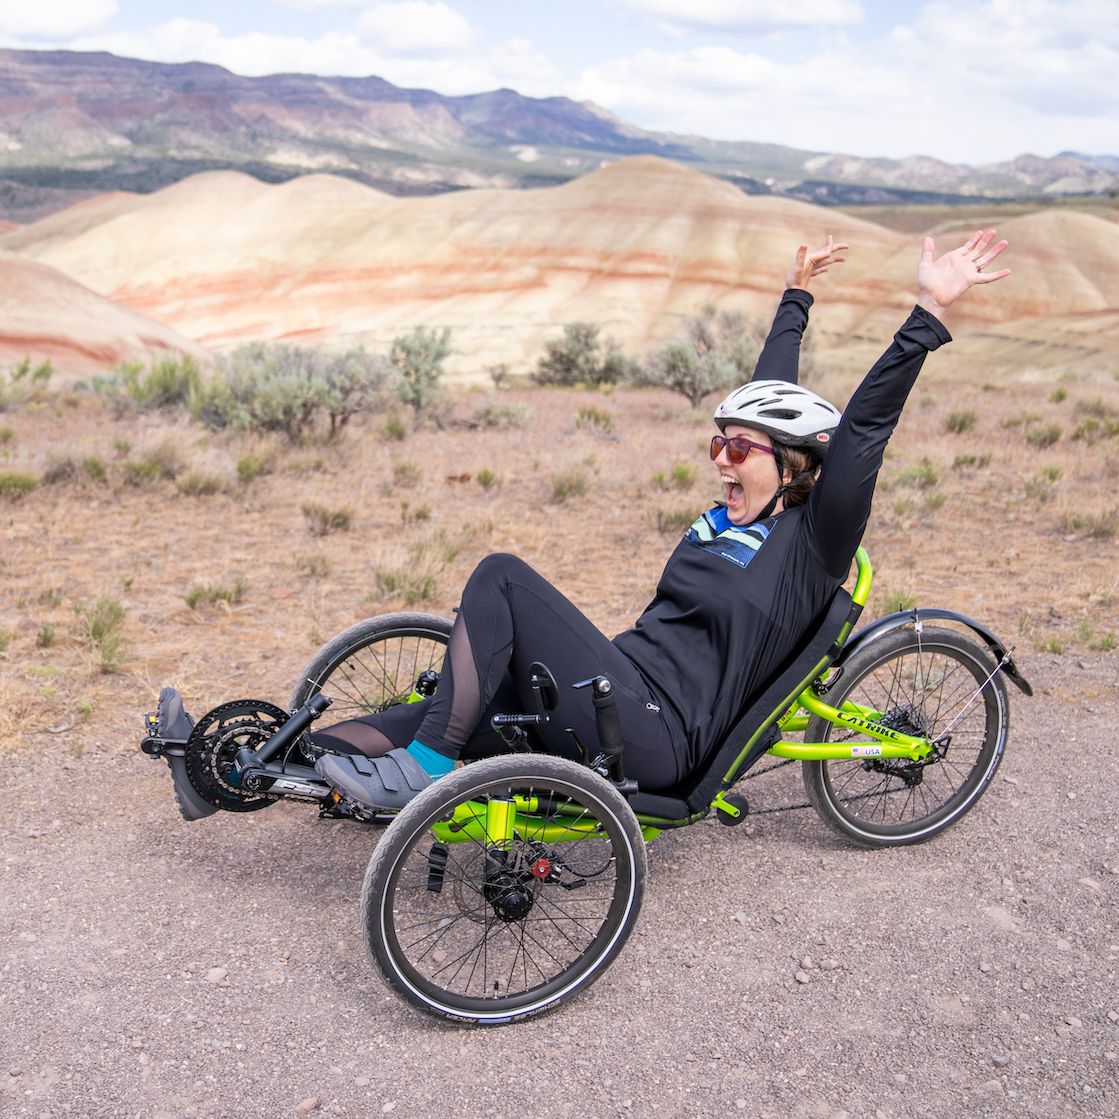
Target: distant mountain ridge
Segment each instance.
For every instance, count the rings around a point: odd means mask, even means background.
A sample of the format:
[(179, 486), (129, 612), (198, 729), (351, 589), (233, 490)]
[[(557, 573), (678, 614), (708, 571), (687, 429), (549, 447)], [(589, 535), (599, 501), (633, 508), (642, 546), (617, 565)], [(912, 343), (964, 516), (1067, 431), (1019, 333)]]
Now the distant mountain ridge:
[(79, 198), (117, 188), (147, 192), (203, 170), (235, 169), (278, 182), (312, 171), (336, 172), (399, 195), (485, 186), (526, 187), (558, 184), (625, 155), (654, 154), (726, 179), (748, 193), (782, 195), (822, 203), (946, 201), (1103, 192), (1119, 189), (1119, 157), (1068, 152), (1049, 159), (1026, 154), (1006, 163), (972, 167), (917, 156), (900, 160), (871, 159), (748, 142), (727, 142), (637, 129), (596, 106), (562, 97), (528, 98), (508, 89), (457, 97), (398, 87), (378, 77), (324, 77), (288, 73), (249, 79), (208, 63), (165, 64), (85, 52), (0, 50), (0, 219), (31, 220)]

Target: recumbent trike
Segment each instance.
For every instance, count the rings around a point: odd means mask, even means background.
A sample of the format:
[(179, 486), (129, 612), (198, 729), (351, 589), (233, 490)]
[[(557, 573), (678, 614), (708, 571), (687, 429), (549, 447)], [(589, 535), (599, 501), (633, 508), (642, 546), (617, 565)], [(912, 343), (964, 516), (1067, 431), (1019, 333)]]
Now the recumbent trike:
[(1004, 677), (1031, 694), (1005, 646), (983, 625), (949, 610), (931, 609), (892, 613), (851, 636), (870, 589), (873, 569), (860, 547), (854, 591), (839, 590), (814, 632), (741, 717), (721, 747), (680, 788), (649, 794), (626, 779), (611, 685), (605, 676), (582, 682), (592, 693), (600, 742), (579, 745), (584, 763), (533, 752), (532, 727), (550, 718), (556, 686), (544, 663), (532, 669), (536, 711), (496, 716), (493, 722), (509, 752), (463, 764), (393, 815), (354, 803), (318, 777), (307, 727), (333, 703), (332, 715), (348, 718), (433, 694), (452, 623), (432, 614), (396, 613), (363, 620), (328, 642), (306, 666), (290, 699), (290, 712), (256, 699), (224, 703), (170, 736), (156, 714), (148, 715), (143, 751), (168, 760), (183, 817), (194, 820), (218, 810), (253, 811), (285, 797), (316, 802), (321, 817), (388, 823), (364, 875), (361, 910), (367, 949), (389, 983), (407, 1001), (436, 1016), (470, 1024), (499, 1025), (545, 1012), (589, 986), (612, 962), (633, 929), (643, 898), (647, 840), (714, 814), (724, 824), (735, 825), (748, 816), (748, 801), (734, 788), (763, 754), (801, 763), (809, 802), (830, 827), (858, 845), (892, 846), (922, 842), (948, 827), (972, 807), (992, 781), (1007, 742), (1008, 706)]

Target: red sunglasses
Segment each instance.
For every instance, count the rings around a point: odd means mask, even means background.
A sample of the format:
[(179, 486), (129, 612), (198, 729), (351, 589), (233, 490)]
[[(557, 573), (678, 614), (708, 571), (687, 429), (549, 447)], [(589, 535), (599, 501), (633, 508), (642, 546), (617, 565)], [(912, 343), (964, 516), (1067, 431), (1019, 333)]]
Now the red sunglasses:
[(751, 450), (757, 450), (773, 455), (773, 449), (743, 436), (728, 437), (716, 434), (712, 439), (710, 447), (710, 457), (714, 462), (725, 447), (730, 464), (738, 465), (744, 462)]

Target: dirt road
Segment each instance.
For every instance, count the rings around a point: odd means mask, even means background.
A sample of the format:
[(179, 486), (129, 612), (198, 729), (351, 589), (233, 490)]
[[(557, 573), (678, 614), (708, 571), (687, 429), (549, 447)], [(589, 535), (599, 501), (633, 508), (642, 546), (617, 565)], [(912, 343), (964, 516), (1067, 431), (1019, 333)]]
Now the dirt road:
[[(552, 1016), (510, 1028), (470, 1032), (436, 1024), (399, 1003), (370, 971), (356, 921), (360, 880), (378, 831), (316, 820), (311, 808), (280, 804), (256, 815), (183, 823), (173, 806), (167, 770), (132, 748), (140, 722), (85, 727), (81, 760), (65, 736), (37, 735), (30, 748), (0, 756), (3, 849), (0, 903), (3, 1009), (0, 1113), (14, 1116), (237, 1117), (315, 1115), (644, 1116), (1114, 1116), (1119, 1098), (1118, 754), (1113, 733), (1119, 705), (1113, 654), (1079, 658), (1036, 655), (1022, 662), (1039, 695), (1030, 701), (1012, 691), (1012, 738), (1003, 766), (981, 805), (952, 831), (924, 846), (880, 853), (846, 847), (808, 811), (763, 815), (732, 831), (710, 820), (652, 843), (647, 897), (636, 933), (614, 966), (588, 994)], [(798, 777), (789, 768), (749, 786), (757, 808), (802, 799)], [(1086, 698), (1071, 716), (1075, 688)]]

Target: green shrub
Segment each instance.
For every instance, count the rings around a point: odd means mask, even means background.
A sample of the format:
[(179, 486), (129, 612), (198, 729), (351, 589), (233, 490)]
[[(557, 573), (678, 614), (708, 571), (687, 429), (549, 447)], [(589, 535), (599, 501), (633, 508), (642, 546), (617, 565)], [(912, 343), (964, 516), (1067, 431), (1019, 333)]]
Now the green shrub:
[(309, 502), (303, 504), (301, 508), (311, 534), (315, 536), (324, 536), (337, 532), (347, 531), (351, 528), (352, 516), (351, 510), (345, 507), (332, 509), (319, 503)]
[(408, 460), (402, 460), (393, 464), (393, 478), (396, 485), (404, 487), (414, 487), (419, 483), (421, 476), (421, 470), (417, 464)]
[(328, 557), (320, 553), (297, 556), (295, 562), (296, 569), (299, 573), (308, 575), (310, 577), (325, 577), (330, 573), (331, 567)]
[(682, 490), (689, 489), (694, 483), (696, 476), (696, 470), (694, 466), (688, 463), (678, 463), (673, 465), (669, 472), (659, 471), (653, 475), (652, 482), (655, 487), (662, 490)]
[(29, 357), (25, 357), (21, 362), (4, 372), (0, 372), (0, 411), (23, 404), (47, 387), (54, 371), (48, 359), (33, 368)]
[(499, 485), (499, 478), (493, 471), (487, 468), (477, 471), (476, 479), (480, 486), (486, 491), (493, 489)]
[(248, 588), (247, 582), (241, 577), (237, 577), (232, 586), (220, 583), (210, 584), (194, 584), (185, 597), (185, 601), (189, 608), (194, 610), (223, 603), (233, 606), (242, 602)]
[(1097, 512), (1079, 512), (1068, 514), (1064, 522), (1064, 528), (1067, 533), (1083, 534), (1092, 539), (1111, 539), (1119, 528), (1119, 505), (1109, 510)]
[(0, 654), (6, 652), (12, 639), (12, 632), (6, 628), (0, 626)]
[(37, 480), (32, 476), (24, 473), (7, 471), (9, 472), (0, 472), (0, 498), (8, 498), (17, 500), (34, 490), (38, 484)]
[(893, 613), (909, 611), (916, 605), (916, 597), (904, 592), (893, 592), (884, 597), (882, 605), (882, 613)]
[(675, 510), (657, 510), (655, 520), (656, 526), (658, 531), (665, 534), (679, 534), (687, 531), (697, 519), (694, 507), (688, 507)]
[(526, 425), (529, 415), (528, 409), (522, 405), (490, 402), (476, 407), (470, 419), (461, 422), (461, 426), (473, 429), (520, 429)]
[(105, 484), (108, 480), (107, 468), (99, 458), (92, 455), (80, 460), (67, 456), (50, 460), (41, 478), (41, 482), (46, 485), (65, 483), (88, 484)]
[(382, 429), (386, 437), (391, 440), (399, 442), (404, 440), (408, 433), (407, 428), (403, 421), (395, 413), (391, 413), (385, 418)]
[(1090, 417), (1079, 424), (1074, 430), (1071, 437), (1075, 441), (1082, 441), (1092, 445), (1119, 435), (1119, 420)]
[(179, 492), (187, 496), (212, 496), (223, 492), (227, 486), (225, 480), (221, 476), (198, 471), (190, 471), (178, 479), (177, 484)]
[(623, 354), (618, 344), (612, 339), (600, 340), (600, 325), (587, 322), (572, 322), (564, 325), (562, 337), (545, 341), (545, 351), (530, 376), (536, 384), (547, 386), (563, 386), (616, 384), (636, 377), (637, 363)]
[(589, 485), (588, 479), (582, 472), (575, 471), (553, 476), (551, 498), (554, 504), (561, 504), (570, 498), (586, 495)]
[(432, 512), (430, 506), (423, 504), (414, 506), (407, 502), (401, 502), (400, 507), (400, 517), (402, 525), (406, 526), (412, 523), (422, 523), (430, 520)]
[(956, 456), (951, 467), (956, 470), (974, 467), (978, 469), (986, 468), (990, 462), (990, 455), (979, 455), (970, 454)]
[(238, 459), (236, 468), (239, 482), (246, 485), (258, 477), (272, 473), (274, 468), (274, 461), (271, 455), (254, 452), (247, 452)]
[(714, 304), (708, 303), (686, 321), (683, 333), (650, 353), (635, 371), (631, 379), (637, 384), (664, 388), (685, 396), (693, 408), (698, 408), (704, 398), (715, 391), (726, 391), (750, 379), (757, 359), (762, 333), (760, 326), (738, 312), (718, 310)]
[(1059, 440), (1062, 434), (1062, 428), (1057, 424), (1049, 424), (1039, 427), (1032, 428), (1026, 432), (1026, 440), (1029, 445), (1040, 448), (1052, 446)]
[(924, 490), (934, 488), (938, 483), (939, 479), (935, 469), (927, 458), (923, 458), (920, 464), (903, 469), (898, 473), (896, 480), (898, 484)]
[(951, 412), (945, 420), (945, 427), (948, 432), (956, 434), (962, 434), (972, 429), (976, 423), (977, 417), (973, 411)]
[(1078, 401), (1074, 408), (1075, 414), (1103, 420), (1119, 418), (1119, 410), (1100, 399)]
[(378, 410), (385, 400), (396, 376), (393, 366), (385, 357), (372, 354), (360, 346), (341, 353), (329, 355), (321, 359), (319, 375), (324, 387), (323, 407), (328, 420), (328, 433), (331, 438), (337, 436), (353, 416)]
[(1054, 390), (1049, 399), (1053, 404), (1058, 404), (1064, 401), (1068, 395), (1067, 390), (1062, 387), (1059, 387)]
[(13, 429), (9, 426), (0, 427), (0, 446), (7, 446), (14, 440), (15, 434)]
[(126, 644), (120, 631), (125, 615), (124, 608), (118, 600), (109, 596), (102, 596), (91, 606), (79, 611), (80, 632), (91, 648), (97, 665), (101, 672), (108, 674), (117, 671), (126, 651)]
[(40, 629), (36, 641), (37, 646), (41, 648), (48, 648), (54, 643), (55, 631), (53, 626), (49, 624), (43, 624)]
[(443, 362), (452, 352), (449, 345), (450, 329), (438, 331), (419, 327), (409, 333), (394, 338), (390, 348), (389, 360), (398, 377), (396, 390), (400, 400), (410, 407), (418, 421), (421, 417), (442, 426), (435, 408), (441, 389), (440, 383), (444, 373)]
[(575, 425), (577, 430), (586, 431), (599, 436), (606, 436), (612, 433), (614, 429), (614, 419), (611, 413), (592, 406), (583, 406), (579, 410)]
[(402, 599), (408, 607), (427, 603), (433, 600), (437, 591), (437, 583), (434, 574), (398, 569), (379, 569), (374, 572), (375, 591), (369, 596), (369, 601), (378, 602), (388, 599)]

